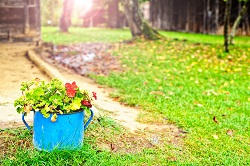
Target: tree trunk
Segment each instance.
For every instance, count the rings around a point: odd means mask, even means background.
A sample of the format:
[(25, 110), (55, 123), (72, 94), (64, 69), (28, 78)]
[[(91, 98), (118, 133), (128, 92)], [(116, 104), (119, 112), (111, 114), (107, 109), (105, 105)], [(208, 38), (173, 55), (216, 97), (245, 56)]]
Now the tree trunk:
[(187, 2), (186, 13), (186, 22), (185, 20), (186, 24), (185, 27), (185, 31), (188, 32), (190, 31), (190, 27), (191, 15), (191, 11), (190, 13), (191, 8), (190, 1)]
[(229, 28), (230, 20), (231, 10), (232, 0), (227, 0), (226, 3), (225, 9), (224, 24), (224, 42), (225, 52), (229, 53), (227, 52), (229, 52), (228, 44), (229, 44), (228, 40), (228, 36)]
[(159, 33), (155, 30), (144, 20), (143, 19), (142, 14), (139, 7), (139, 3), (138, 0), (121, 0), (122, 4), (123, 3), (125, 10), (125, 14), (131, 31), (133, 38), (140, 37), (138, 36), (143, 36), (148, 39), (151, 40), (155, 40), (160, 38), (160, 37)]
[(214, 30), (215, 34), (217, 30), (218, 32), (219, 24), (219, 0), (216, 0), (215, 5), (215, 32)]
[(245, 26), (246, 35), (250, 35), (250, 25), (248, 12), (246, 12), (246, 16), (247, 16), (245, 19), (245, 24), (244, 22)]
[(40, 4), (41, 6), (40, 2), (41, 4), (40, 0), (37, 0), (36, 6), (37, 4), (36, 9), (37, 13), (36, 14), (36, 22), (37, 32), (39, 32), (39, 39), (38, 39), (40, 42), (41, 38), (41, 11)]
[(29, 21), (29, 7), (28, 9), (29, 1), (27, 0), (23, 1), (25, 2), (24, 7), (24, 25), (23, 23), (24, 27), (24, 34), (27, 34), (29, 31), (29, 24), (30, 26)]
[(241, 9), (238, 16), (235, 21), (232, 28), (230, 36), (230, 44), (233, 44), (233, 40), (235, 36), (236, 31), (238, 27), (243, 16), (246, 14), (247, 10), (247, 0), (244, 4), (244, 5)]
[(74, 4), (74, 0), (64, 0), (63, 6), (63, 10), (60, 20), (60, 30), (63, 32), (68, 32), (68, 28), (70, 27), (71, 23), (71, 17), (73, 9)]
[(162, 20), (161, 29), (170, 29), (169, 24), (169, 16), (167, 12), (169, 12), (163, 9), (167, 8), (165, 7), (169, 5), (169, 0), (164, 0), (162, 3), (160, 11), (161, 9), (162, 13)]
[(208, 2), (209, 1), (205, 0), (203, 2), (203, 33), (207, 33), (207, 27), (208, 19), (207, 14), (209, 9), (208, 8)]
[(118, 28), (119, 22), (119, 1), (117, 0), (111, 0), (108, 5), (108, 26), (111, 28)]
[(212, 15), (211, 11), (211, 7), (210, 4), (211, 6), (210, 2), (211, 4), (210, 0), (207, 0), (206, 15), (207, 13), (207, 22), (206, 29), (207, 27), (206, 32), (206, 33), (210, 33), (212, 28), (211, 29), (212, 22), (212, 18), (211, 20)]

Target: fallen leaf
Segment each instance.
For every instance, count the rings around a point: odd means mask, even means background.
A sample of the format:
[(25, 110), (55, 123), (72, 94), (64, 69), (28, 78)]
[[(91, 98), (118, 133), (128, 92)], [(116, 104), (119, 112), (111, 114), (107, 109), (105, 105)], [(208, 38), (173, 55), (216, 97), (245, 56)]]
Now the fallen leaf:
[(120, 99), (120, 97), (113, 97), (113, 101), (119, 101)]
[(175, 157), (168, 157), (168, 160), (171, 161), (176, 161), (178, 159)]
[(114, 144), (112, 142), (110, 145), (111, 150), (114, 151), (116, 148)]
[(51, 121), (54, 122), (57, 120), (57, 114), (53, 114), (51, 118)]
[(161, 86), (158, 87), (159, 90), (163, 90), (163, 87)]
[(217, 94), (213, 89), (205, 91), (204, 90), (203, 94), (209, 96), (213, 95), (218, 96), (218, 92)]
[(150, 94), (153, 95), (159, 95), (163, 96), (165, 94), (163, 92), (159, 91), (151, 91)]
[(227, 135), (232, 136), (233, 136), (233, 130), (227, 130)]
[(214, 116), (213, 119), (214, 122), (217, 123), (218, 123), (218, 119), (217, 121), (216, 116)]
[(24, 110), (27, 114), (31, 112), (30, 111), (32, 110), (32, 107), (29, 105), (25, 106), (24, 105)]
[(152, 137), (151, 144), (155, 145), (159, 144), (159, 138), (157, 136), (153, 136), (155, 137)]
[(197, 106), (199, 107), (203, 107), (203, 105), (198, 103)]
[(219, 137), (217, 135), (213, 135), (214, 139), (218, 139)]
[(167, 96), (164, 97), (167, 99), (171, 99), (171, 97)]
[(197, 101), (193, 101), (195, 102), (193, 103), (199, 107), (203, 107), (204, 106)]
[(155, 79), (155, 82), (160, 83), (162, 81), (159, 79)]
[(173, 93), (175, 92), (170, 91), (168, 93), (170, 96), (175, 94)]

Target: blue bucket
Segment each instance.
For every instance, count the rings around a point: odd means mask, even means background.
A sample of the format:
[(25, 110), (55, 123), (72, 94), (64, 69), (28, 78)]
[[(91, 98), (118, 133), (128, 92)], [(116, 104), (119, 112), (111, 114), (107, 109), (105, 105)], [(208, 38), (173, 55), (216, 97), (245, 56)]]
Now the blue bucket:
[[(54, 150), (73, 150), (80, 149), (83, 143), (84, 136), (84, 132), (89, 124), (93, 118), (93, 112), (91, 109), (91, 115), (85, 125), (84, 122), (84, 111), (74, 113), (70, 114), (57, 115), (57, 119), (54, 123), (51, 120), (52, 113), (49, 118), (45, 118), (40, 112), (34, 112), (33, 135), (33, 143), (35, 147), (39, 150), (51, 151)], [(22, 119), (24, 123), (29, 130), (31, 129), (24, 119), (24, 115), (23, 113), (22, 118)]]

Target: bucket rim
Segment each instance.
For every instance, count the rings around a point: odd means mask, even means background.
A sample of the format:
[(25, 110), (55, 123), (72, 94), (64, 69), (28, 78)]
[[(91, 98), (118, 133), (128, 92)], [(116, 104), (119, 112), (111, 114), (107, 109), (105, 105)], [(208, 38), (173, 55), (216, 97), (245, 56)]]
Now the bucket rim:
[[(65, 114), (56, 113), (56, 115), (60, 115), (58, 116), (63, 115), (68, 115), (80, 113), (86, 111), (83, 109), (79, 110), (78, 110), (71, 113), (63, 113)], [(41, 113), (42, 115), (41, 111), (38, 111), (32, 110), (34, 113), (37, 112)], [(50, 113), (48, 114), (52, 115), (55, 113)]]

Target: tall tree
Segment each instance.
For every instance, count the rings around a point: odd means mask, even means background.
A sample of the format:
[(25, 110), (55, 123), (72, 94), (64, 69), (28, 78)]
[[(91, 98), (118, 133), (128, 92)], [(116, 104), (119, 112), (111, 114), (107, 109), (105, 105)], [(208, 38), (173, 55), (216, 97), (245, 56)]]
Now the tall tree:
[(239, 3), (241, 3), (241, 1), (244, 1), (243, 7), (240, 9), (238, 10), (240, 10), (238, 15), (235, 21), (234, 22), (230, 35), (230, 39), (229, 40), (230, 44), (233, 44), (233, 40), (235, 36), (235, 34), (240, 23), (240, 22), (245, 14), (246, 14), (247, 10), (247, 4), (248, 0), (240, 0)]
[(224, 21), (224, 42), (225, 52), (229, 52), (229, 47), (228, 49), (229, 41), (229, 32), (230, 20), (231, 12), (232, 0), (225, 0), (226, 2), (225, 10)]
[(71, 23), (71, 17), (74, 5), (74, 0), (64, 0), (63, 6), (63, 10), (60, 20), (60, 30), (63, 32), (68, 32), (68, 28), (70, 27)]
[(219, 8), (220, 4), (219, 6), (220, 2), (220, 0), (216, 0), (215, 3), (215, 25), (214, 32), (216, 32), (216, 31), (219, 27), (219, 19), (220, 15), (219, 17), (220, 12)]
[(109, 0), (108, 3), (108, 26), (111, 28), (118, 28), (119, 24), (119, 0)]
[(153, 40), (159, 39), (160, 38), (160, 34), (149, 25), (143, 18), (141, 11), (140, 12), (139, 1), (137, 0), (121, 0), (122, 4), (123, 3), (125, 9), (125, 13), (131, 32), (133, 37), (143, 36), (148, 39)]
[(60, 18), (62, 6), (63, 6), (63, 2), (60, 0), (41, 0), (42, 21), (42, 24), (45, 25), (52, 25), (54, 26), (59, 25)]

